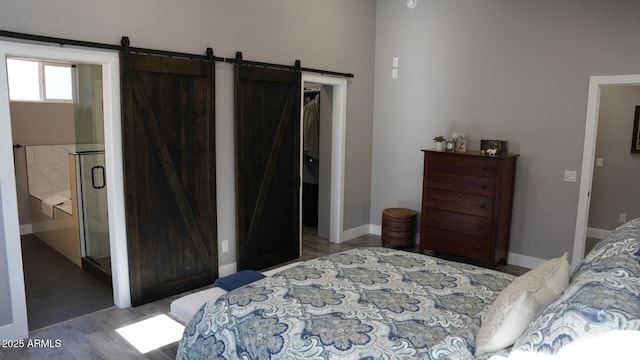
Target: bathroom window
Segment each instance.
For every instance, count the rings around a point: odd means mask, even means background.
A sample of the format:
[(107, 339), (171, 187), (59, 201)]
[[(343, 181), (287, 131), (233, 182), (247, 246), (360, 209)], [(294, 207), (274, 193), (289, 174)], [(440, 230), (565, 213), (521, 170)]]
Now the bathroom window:
[(60, 102), (73, 102), (72, 69), (72, 64), (40, 61), (24, 59), (7, 58), (7, 66), (10, 101)]

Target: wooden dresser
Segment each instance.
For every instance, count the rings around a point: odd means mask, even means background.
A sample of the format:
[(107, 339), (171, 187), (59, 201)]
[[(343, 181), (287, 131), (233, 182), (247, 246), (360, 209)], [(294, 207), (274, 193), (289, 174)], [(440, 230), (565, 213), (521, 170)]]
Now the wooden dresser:
[(508, 252), (513, 193), (517, 154), (508, 154), (493, 156), (483, 155), (478, 152), (440, 152), (422, 149), (424, 156), (422, 209), (420, 223), (420, 236), (419, 253), (428, 250), (459, 256), (493, 269), (499, 263), (505, 263)]

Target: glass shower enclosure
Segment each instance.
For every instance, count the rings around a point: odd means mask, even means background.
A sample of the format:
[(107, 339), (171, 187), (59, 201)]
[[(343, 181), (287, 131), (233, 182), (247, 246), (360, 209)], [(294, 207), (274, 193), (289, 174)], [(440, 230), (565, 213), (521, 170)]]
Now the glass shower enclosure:
[(76, 156), (76, 161), (79, 209), (80, 209), (79, 223), (81, 242), (83, 246), (83, 267), (110, 282), (111, 278), (110, 246), (109, 242), (105, 161), (104, 150), (91, 150), (89, 151), (77, 151)]
[(111, 285), (111, 275), (110, 248), (108, 226), (106, 175), (104, 143), (104, 127), (102, 83), (102, 69), (101, 65), (78, 64), (74, 66), (75, 85), (74, 110), (76, 151), (75, 155), (76, 169), (76, 177), (80, 235), (82, 255), (82, 268), (100, 277)]

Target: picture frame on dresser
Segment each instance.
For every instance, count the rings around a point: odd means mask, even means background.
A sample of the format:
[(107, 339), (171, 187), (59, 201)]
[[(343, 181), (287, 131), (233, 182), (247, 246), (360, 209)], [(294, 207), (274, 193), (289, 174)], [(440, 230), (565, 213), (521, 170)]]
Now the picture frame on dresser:
[(422, 150), (424, 154), (424, 162), (422, 204), (420, 223), (420, 241), (418, 249), (420, 254), (426, 250), (461, 257), (469, 262), (494, 269), (498, 264), (506, 263), (508, 253), (517, 154), (504, 153), (493, 156), (484, 155), (477, 151), (457, 152), (438, 152), (431, 150)]

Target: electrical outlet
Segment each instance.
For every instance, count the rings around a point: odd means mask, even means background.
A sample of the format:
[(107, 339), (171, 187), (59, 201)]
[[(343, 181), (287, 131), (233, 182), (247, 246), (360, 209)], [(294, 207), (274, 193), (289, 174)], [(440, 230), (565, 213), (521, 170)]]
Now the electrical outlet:
[(394, 69), (396, 68), (392, 69), (392, 79), (397, 79), (398, 77), (398, 69)]
[(228, 240), (223, 240), (221, 243), (221, 249), (222, 253), (224, 253), (228, 252), (229, 249)]
[(627, 215), (623, 213), (620, 213), (619, 216), (619, 222), (621, 223), (625, 223), (627, 220)]
[(399, 61), (398, 57), (393, 57), (392, 60), (392, 65), (394, 68), (398, 67), (398, 59)]
[(567, 182), (576, 182), (577, 176), (577, 172), (575, 171), (565, 170), (564, 177), (564, 181)]

